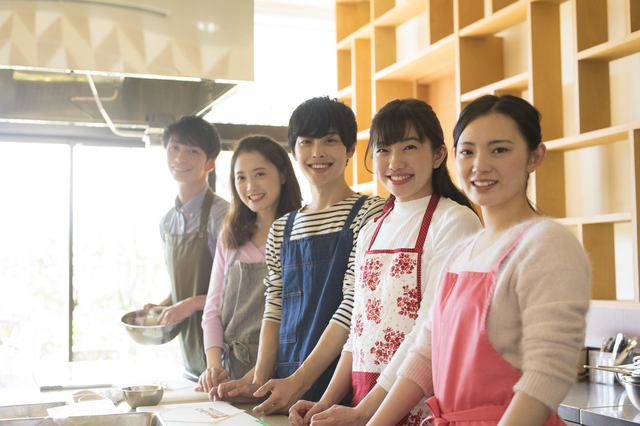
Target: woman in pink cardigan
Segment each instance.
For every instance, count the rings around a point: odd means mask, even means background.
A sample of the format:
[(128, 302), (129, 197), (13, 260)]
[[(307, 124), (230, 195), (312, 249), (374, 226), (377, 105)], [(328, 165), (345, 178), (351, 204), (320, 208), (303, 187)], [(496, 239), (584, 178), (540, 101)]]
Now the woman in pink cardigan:
[(576, 239), (560, 224), (539, 215), (527, 198), (526, 191), (529, 175), (541, 166), (547, 148), (541, 143), (540, 118), (538, 111), (526, 101), (510, 95), (496, 96), (487, 95), (472, 102), (463, 110), (454, 130), (455, 159), (460, 184), (471, 200), (481, 207), (485, 228), (469, 241), (462, 244), (448, 262), (436, 294), (431, 321), (425, 321), (415, 344), (398, 372), (398, 378), (381, 407), (368, 424), (373, 425), (393, 425), (408, 409), (425, 396), (432, 415), (424, 422), (439, 426), (453, 425), (478, 426), (483, 425), (556, 426), (565, 425), (555, 411), (574, 381), (578, 353), (584, 341), (585, 317), (589, 305), (590, 269), (585, 253)]

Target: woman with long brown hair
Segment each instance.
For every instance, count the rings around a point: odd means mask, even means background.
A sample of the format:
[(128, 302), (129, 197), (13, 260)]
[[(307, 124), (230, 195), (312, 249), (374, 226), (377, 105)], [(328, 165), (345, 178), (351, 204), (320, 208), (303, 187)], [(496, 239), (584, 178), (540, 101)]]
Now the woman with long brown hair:
[(199, 387), (207, 392), (219, 381), (229, 376), (232, 380), (240, 378), (255, 366), (265, 298), (264, 279), (268, 272), (265, 260), (265, 250), (270, 227), (276, 219), (293, 210), (300, 208), (302, 199), (300, 189), (290, 160), (284, 148), (268, 135), (250, 135), (239, 140), (232, 158), (230, 176), (232, 199), (231, 207), (225, 218), (219, 239), (203, 317), (204, 342), (208, 369), (200, 376)]

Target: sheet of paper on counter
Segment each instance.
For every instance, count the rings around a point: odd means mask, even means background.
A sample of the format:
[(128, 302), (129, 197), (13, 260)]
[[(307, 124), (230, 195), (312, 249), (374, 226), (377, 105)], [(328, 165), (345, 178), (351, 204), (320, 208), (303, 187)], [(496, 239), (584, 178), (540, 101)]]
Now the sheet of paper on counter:
[[(212, 402), (205, 402), (164, 405), (137, 408), (137, 412), (157, 412), (169, 426), (181, 426), (208, 425), (214, 424), (218, 426), (234, 425), (235, 426), (255, 426), (259, 424), (256, 419), (243, 411), (225, 402), (217, 401)], [(211, 409), (229, 415), (220, 419), (214, 419), (204, 412), (202, 412)]]

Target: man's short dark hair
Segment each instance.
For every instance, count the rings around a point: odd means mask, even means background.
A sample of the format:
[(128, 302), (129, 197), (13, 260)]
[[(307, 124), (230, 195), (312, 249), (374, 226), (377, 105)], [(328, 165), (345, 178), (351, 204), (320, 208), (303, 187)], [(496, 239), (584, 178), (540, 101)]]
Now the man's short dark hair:
[(354, 113), (351, 108), (336, 99), (331, 99), (328, 97), (317, 97), (308, 100), (299, 105), (293, 113), (290, 119), (288, 130), (288, 143), (292, 152), (295, 152), (295, 145), (298, 137), (304, 137), (321, 138), (327, 135), (333, 131), (337, 133), (348, 151), (353, 148), (357, 140), (357, 125)]
[(214, 125), (199, 117), (193, 116), (186, 116), (173, 123), (164, 131), (163, 138), (163, 146), (166, 148), (172, 135), (180, 143), (186, 145), (199, 147), (206, 153), (207, 159), (216, 159), (221, 150), (220, 137), (218, 132)]

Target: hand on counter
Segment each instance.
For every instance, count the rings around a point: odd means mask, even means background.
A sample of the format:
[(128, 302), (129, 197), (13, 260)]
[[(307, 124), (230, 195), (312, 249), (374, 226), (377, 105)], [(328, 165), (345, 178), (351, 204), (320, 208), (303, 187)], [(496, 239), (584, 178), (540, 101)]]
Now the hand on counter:
[(313, 416), (330, 408), (330, 404), (325, 404), (321, 402), (316, 403), (304, 400), (300, 400), (291, 407), (289, 411), (289, 419), (291, 424), (295, 426), (305, 426), (310, 424)]
[(243, 379), (228, 381), (221, 383), (215, 388), (211, 389), (209, 393), (210, 397), (210, 400), (220, 400), (232, 403), (255, 403), (259, 399), (253, 395), (259, 389), (260, 385), (254, 383), (251, 378), (253, 374), (247, 374)]
[[(330, 425), (355, 426), (366, 425), (367, 419), (358, 409), (339, 405), (334, 405), (327, 410), (318, 410), (321, 411), (311, 416), (310, 423), (300, 423), (303, 424), (310, 424), (311, 426)], [(292, 424), (296, 424), (291, 419), (291, 414), (290, 416), (290, 420)]]
[[(229, 381), (229, 371), (216, 367), (210, 367), (205, 370), (200, 376), (198, 382), (198, 386), (194, 389), (199, 392), (205, 392), (209, 393), (212, 389), (217, 388), (219, 384)], [(210, 398), (212, 400), (211, 395)]]
[(303, 381), (298, 376), (299, 371), (284, 379), (274, 379), (270, 380), (256, 391), (253, 395), (259, 398), (266, 396), (271, 391), (271, 395), (263, 403), (253, 409), (256, 413), (261, 412), (267, 415), (278, 413), (288, 414), (290, 407), (302, 397), (307, 389), (303, 388)]

